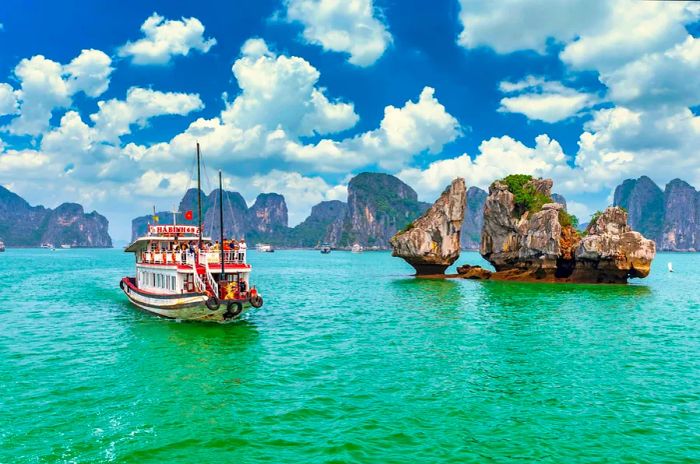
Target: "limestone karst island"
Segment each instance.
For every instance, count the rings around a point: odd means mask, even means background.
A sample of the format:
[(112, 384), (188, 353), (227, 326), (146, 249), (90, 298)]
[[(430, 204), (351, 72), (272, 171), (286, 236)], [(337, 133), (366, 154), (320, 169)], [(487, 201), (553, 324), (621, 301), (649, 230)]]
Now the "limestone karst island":
[[(535, 179), (528, 175), (515, 174), (496, 181), (489, 188), (489, 194), (484, 203), (480, 253), (497, 271), (491, 272), (479, 266), (462, 266), (456, 269), (460, 276), (469, 279), (488, 279), (555, 282), (610, 283), (626, 283), (629, 278), (643, 278), (649, 275), (656, 248), (654, 241), (645, 238), (629, 226), (625, 209), (616, 205), (594, 215), (583, 231), (577, 230), (578, 220), (567, 212), (563, 204), (554, 201), (551, 191), (553, 184), (552, 179)], [(461, 229), (466, 209), (465, 180), (460, 178), (453, 181), (436, 202), (420, 217), (409, 224), (392, 238), (393, 255), (404, 259), (415, 268), (417, 275), (441, 274), (459, 258)]]
[(700, 2), (623, 0), (334, 0), (90, 1), (6, 0), (0, 12), (0, 464), (91, 463), (349, 463), (700, 463), (700, 19)]

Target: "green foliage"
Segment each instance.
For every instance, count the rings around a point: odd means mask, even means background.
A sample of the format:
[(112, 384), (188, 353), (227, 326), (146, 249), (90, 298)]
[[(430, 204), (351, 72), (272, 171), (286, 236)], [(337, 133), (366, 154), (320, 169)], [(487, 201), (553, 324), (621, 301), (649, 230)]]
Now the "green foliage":
[(552, 199), (548, 196), (536, 191), (534, 186), (528, 183), (534, 179), (531, 175), (517, 174), (507, 176), (500, 181), (506, 184), (509, 190), (514, 196), (514, 201), (516, 208), (516, 212), (519, 216), (526, 211), (533, 213), (540, 211), (544, 204), (552, 202)]
[(414, 226), (414, 221), (410, 221), (406, 226), (401, 229), (399, 233), (403, 233), (407, 232), (413, 228)]
[(574, 229), (578, 229), (579, 225), (579, 219), (574, 215), (570, 214), (563, 209), (559, 211), (559, 221), (561, 226), (564, 227), (570, 226), (574, 228)]
[(602, 217), (603, 212), (599, 210), (598, 210), (591, 216), (590, 221), (589, 223), (592, 224), (596, 222), (601, 215)]

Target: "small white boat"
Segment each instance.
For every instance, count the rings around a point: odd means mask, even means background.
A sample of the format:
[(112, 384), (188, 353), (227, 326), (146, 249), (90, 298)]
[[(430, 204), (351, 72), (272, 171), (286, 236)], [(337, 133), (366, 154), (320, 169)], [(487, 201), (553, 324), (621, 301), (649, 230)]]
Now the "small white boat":
[(672, 263), (670, 262), (668, 262), (668, 271), (670, 272), (674, 272), (673, 269)]
[(352, 254), (353, 253), (359, 253), (363, 251), (365, 249), (358, 243), (354, 243), (351, 249)]
[(331, 248), (330, 244), (326, 243), (322, 243), (320, 247), (320, 252), (323, 254), (328, 254), (331, 252)]
[(67, 244), (62, 244), (59, 246), (63, 249), (70, 249), (71, 247), (71, 245)]
[(4, 242), (0, 241), (0, 252), (4, 252), (5, 251), (5, 247)]
[(40, 245), (40, 248), (44, 248), (46, 249), (53, 250), (56, 248), (52, 245), (54, 244), (46, 243), (44, 243)]
[(260, 252), (263, 252), (270, 253), (275, 251), (271, 244), (263, 244), (259, 243), (257, 244), (256, 245), (256, 250)]

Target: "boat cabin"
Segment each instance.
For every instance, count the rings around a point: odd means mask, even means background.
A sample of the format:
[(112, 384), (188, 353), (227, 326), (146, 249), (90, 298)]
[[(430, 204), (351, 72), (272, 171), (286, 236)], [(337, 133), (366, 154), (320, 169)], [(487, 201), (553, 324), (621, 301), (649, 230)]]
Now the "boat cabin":
[(140, 289), (149, 293), (169, 295), (192, 293), (206, 293), (215, 295), (224, 300), (245, 299), (249, 290), (249, 278), (251, 267), (246, 261), (246, 249), (223, 249), (209, 238), (202, 237), (200, 246), (199, 227), (184, 225), (149, 225), (147, 235), (137, 239), (124, 250), (135, 253), (136, 263), (136, 275), (133, 284)]

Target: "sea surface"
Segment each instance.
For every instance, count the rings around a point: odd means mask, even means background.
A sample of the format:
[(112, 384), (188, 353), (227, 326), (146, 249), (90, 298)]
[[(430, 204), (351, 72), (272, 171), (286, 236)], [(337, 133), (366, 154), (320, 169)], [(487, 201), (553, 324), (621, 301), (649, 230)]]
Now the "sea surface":
[[(602, 462), (659, 463), (700, 462), (700, 254), (659, 254), (650, 277), (628, 286), (605, 286), (415, 279), (405, 262), (381, 252), (320, 254), (314, 251), (249, 252), (255, 283), (266, 299), (264, 307), (231, 324), (186, 323), (155, 318), (132, 307), (117, 287), (120, 277), (133, 274), (133, 256), (117, 250), (7, 250), (0, 258), (0, 463), (132, 463), (374, 462), (543, 462), (547, 463)], [(477, 253), (464, 253), (459, 263), (482, 263)], [(672, 260), (675, 273), (667, 272), (667, 262)]]

